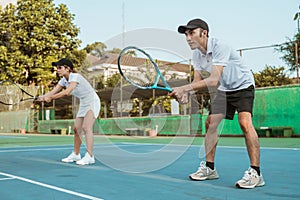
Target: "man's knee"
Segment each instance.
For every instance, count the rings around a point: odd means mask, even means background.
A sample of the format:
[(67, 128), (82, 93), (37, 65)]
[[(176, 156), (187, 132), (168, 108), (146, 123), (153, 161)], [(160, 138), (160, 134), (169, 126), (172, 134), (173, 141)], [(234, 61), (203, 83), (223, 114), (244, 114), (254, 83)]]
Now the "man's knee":
[(239, 120), (240, 127), (244, 134), (249, 134), (253, 133), (254, 128), (251, 119), (250, 121), (248, 120)]

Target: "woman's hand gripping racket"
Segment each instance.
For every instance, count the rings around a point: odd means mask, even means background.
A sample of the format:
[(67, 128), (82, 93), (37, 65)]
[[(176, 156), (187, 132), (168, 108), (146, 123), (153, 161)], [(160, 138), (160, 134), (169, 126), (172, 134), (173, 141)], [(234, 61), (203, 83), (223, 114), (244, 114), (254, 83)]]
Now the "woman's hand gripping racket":
[(141, 89), (155, 89), (167, 91), (172, 93), (172, 88), (168, 84), (159, 69), (157, 64), (150, 55), (143, 50), (139, 48), (132, 46), (128, 46), (121, 51), (118, 58), (118, 67), (119, 71), (123, 78), (131, 84)]
[(32, 100), (34, 101), (38, 98), (26, 91), (20, 86), (17, 84), (11, 81), (6, 80), (4, 81), (0, 81), (0, 103), (6, 105), (16, 105), (24, 101)]

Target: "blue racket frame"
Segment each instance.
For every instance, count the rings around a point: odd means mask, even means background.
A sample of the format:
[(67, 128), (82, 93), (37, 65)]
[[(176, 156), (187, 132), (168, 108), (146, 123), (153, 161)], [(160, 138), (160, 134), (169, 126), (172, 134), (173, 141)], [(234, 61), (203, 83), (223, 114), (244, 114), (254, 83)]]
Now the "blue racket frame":
[[(172, 89), (166, 81), (160, 71), (156, 63), (150, 55), (143, 50), (137, 47), (133, 46), (127, 46), (129, 47), (125, 47), (120, 53), (118, 59), (118, 68), (120, 73), (125, 80), (131, 84), (141, 89), (155, 89), (162, 90), (170, 92), (172, 92)], [(121, 63), (120, 63), (124, 52), (125, 52), (132, 49), (132, 50), (136, 50), (142, 53), (148, 57), (148, 58), (154, 66), (157, 73), (157, 75), (153, 84), (154, 85), (148, 86), (142, 86), (135, 83), (125, 76), (122, 70)], [(158, 85), (159, 80), (161, 80), (164, 85), (164, 87)]]

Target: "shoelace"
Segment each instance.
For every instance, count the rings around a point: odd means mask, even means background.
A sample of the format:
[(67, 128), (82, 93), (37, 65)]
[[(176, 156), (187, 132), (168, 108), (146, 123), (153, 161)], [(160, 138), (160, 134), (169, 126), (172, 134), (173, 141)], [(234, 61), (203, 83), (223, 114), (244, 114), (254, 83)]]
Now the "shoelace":
[(252, 176), (254, 176), (251, 172), (250, 170), (246, 170), (244, 174), (244, 177), (242, 179), (246, 181), (249, 181)]
[(250, 173), (247, 169), (247, 172), (246, 170), (242, 179), (248, 181), (250, 178)]
[(203, 160), (200, 164), (199, 169), (198, 167), (197, 173), (199, 173), (205, 171), (207, 175), (209, 171), (208, 167), (206, 167), (206, 165), (204, 161)]

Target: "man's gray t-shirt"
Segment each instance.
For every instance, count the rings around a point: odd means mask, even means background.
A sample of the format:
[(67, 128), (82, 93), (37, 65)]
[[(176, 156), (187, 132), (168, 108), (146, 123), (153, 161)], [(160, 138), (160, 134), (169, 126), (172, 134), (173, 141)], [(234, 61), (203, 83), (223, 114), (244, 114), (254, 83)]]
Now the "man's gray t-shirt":
[(225, 44), (221, 43), (218, 39), (212, 38), (208, 38), (207, 51), (206, 55), (201, 53), (201, 51), (197, 49), (193, 51), (193, 61), (194, 69), (199, 71), (203, 74), (206, 72), (211, 73), (211, 66), (224, 66), (222, 74), (219, 81), (220, 85), (219, 84), (218, 90), (225, 91), (235, 91), (247, 88), (252, 85), (255, 85), (254, 78), (252, 73), (249, 68), (244, 65), (242, 59), (239, 55), (238, 52)]

